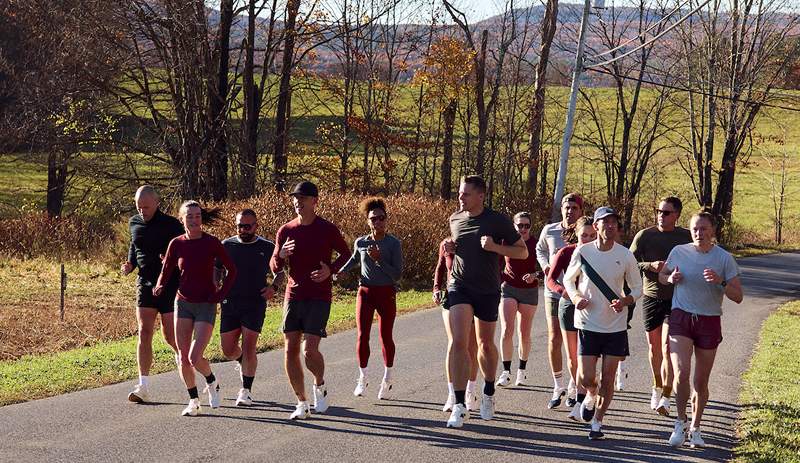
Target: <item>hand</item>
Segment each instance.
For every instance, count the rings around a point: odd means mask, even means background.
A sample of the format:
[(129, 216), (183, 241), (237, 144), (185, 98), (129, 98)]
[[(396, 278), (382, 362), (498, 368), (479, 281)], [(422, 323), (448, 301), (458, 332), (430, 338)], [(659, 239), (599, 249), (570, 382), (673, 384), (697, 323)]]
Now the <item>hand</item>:
[(550, 266), (548, 264), (543, 270), (543, 274), (545, 275), (549, 275), (550, 270)]
[(329, 266), (323, 262), (320, 262), (320, 269), (316, 270), (311, 273), (311, 279), (316, 283), (321, 283), (327, 279), (331, 276), (331, 272)]
[(622, 301), (624, 300), (619, 299), (613, 299), (609, 307), (616, 312), (619, 313), (625, 308), (628, 306)]
[(121, 264), (120, 270), (123, 275), (127, 275), (133, 271), (134, 267), (132, 263), (128, 261), (126, 261)]
[(432, 299), (434, 303), (438, 305), (441, 304), (441, 299), (442, 301), (441, 295), (441, 291), (436, 289), (434, 289), (432, 293)]
[(163, 285), (157, 284), (152, 289), (152, 294), (157, 297), (159, 297), (163, 292)]
[(446, 253), (450, 254), (454, 254), (456, 250), (456, 242), (449, 238), (447, 239), (446, 239), (444, 244), (445, 250)]
[(493, 252), (497, 245), (493, 238), (485, 235), (480, 238), (481, 246), (484, 250), (488, 251)]
[(682, 280), (683, 276), (678, 267), (676, 266), (672, 273), (670, 275), (667, 280), (670, 283), (674, 285), (678, 283)]
[(279, 256), (281, 259), (285, 259), (293, 254), (293, 251), (295, 247), (295, 241), (292, 239), (288, 239), (281, 248), (279, 252)]
[(703, 272), (703, 277), (706, 282), (718, 285), (722, 283), (723, 278), (712, 269), (706, 268)]
[(665, 262), (663, 261), (654, 261), (650, 263), (650, 270), (657, 273), (661, 271), (663, 269)]
[(523, 275), (522, 279), (525, 283), (530, 284), (531, 284), (537, 281), (537, 279), (536, 275), (532, 273), (528, 273), (528, 274)]
[(584, 310), (589, 304), (589, 300), (582, 297), (579, 297), (576, 303), (575, 304), (575, 308), (578, 310)]
[(274, 286), (270, 285), (263, 288), (262, 289), (260, 293), (261, 297), (266, 301), (270, 301), (274, 296), (275, 292), (275, 290)]
[(381, 256), (381, 251), (377, 244), (373, 244), (369, 246), (368, 245), (367, 251), (369, 255), (373, 260), (373, 261), (377, 262), (380, 260)]

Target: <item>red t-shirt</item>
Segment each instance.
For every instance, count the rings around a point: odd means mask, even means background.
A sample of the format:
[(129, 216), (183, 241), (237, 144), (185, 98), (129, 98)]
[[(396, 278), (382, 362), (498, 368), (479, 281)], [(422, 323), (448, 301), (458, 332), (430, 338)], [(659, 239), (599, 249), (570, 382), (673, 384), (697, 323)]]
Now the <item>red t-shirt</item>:
[[(199, 239), (189, 239), (185, 233), (171, 240), (167, 249), (161, 274), (158, 281), (159, 286), (164, 281), (168, 281), (176, 266), (180, 273), (177, 297), (182, 300), (193, 303), (220, 302), (229, 291), (236, 277), (237, 271), (235, 265), (218, 239), (204, 232)], [(220, 260), (227, 271), (227, 275), (221, 288), (218, 292), (214, 276), (215, 263), (216, 259)]]
[(526, 274), (536, 272), (537, 262), (535, 248), (538, 239), (532, 236), (525, 242), (528, 249), (528, 257), (525, 259), (513, 259), (509, 257), (505, 257), (505, 266), (501, 276), (503, 282), (511, 286), (518, 288), (534, 288), (538, 287), (538, 280), (536, 279), (531, 283), (527, 283), (521, 278)]
[[(276, 245), (270, 263), (272, 271), (276, 273), (284, 268), (287, 263), (289, 267), (285, 297), (290, 300), (305, 300), (314, 299), (330, 301), (332, 297), (332, 282), (330, 278), (316, 284), (311, 278), (311, 273), (321, 268), (320, 261), (329, 266), (332, 272), (342, 267), (350, 257), (350, 250), (341, 233), (335, 225), (321, 217), (317, 216), (310, 225), (302, 225), (298, 217), (280, 227), (276, 235)], [(279, 251), (288, 239), (293, 239), (295, 243), (294, 253), (286, 259), (280, 258)], [(334, 250), (340, 255), (332, 264), (332, 254)]]

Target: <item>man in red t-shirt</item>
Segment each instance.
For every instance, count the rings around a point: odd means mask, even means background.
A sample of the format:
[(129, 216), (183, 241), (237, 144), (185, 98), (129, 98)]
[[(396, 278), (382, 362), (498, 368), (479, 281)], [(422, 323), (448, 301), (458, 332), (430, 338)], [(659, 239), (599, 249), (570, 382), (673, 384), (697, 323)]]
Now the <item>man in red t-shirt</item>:
[[(282, 271), (288, 263), (288, 283), (286, 287), (282, 330), (285, 338), (285, 370), (298, 401), (295, 411), (290, 415), (290, 419), (308, 419), (310, 410), (305, 391), (303, 367), (300, 360), (301, 342), (306, 366), (315, 378), (313, 390), (315, 412), (322, 413), (328, 408), (326, 387), (324, 381), (324, 359), (318, 348), (321, 338), (326, 337), (326, 326), (330, 312), (332, 296), (332, 269), (340, 269), (350, 257), (350, 251), (338, 228), (330, 222), (316, 215), (315, 209), (318, 203), (318, 189), (313, 183), (305, 181), (296, 185), (290, 194), (297, 217), (279, 228), (276, 235), (276, 246), (270, 262), (273, 273)], [(339, 257), (331, 264), (333, 250)]]

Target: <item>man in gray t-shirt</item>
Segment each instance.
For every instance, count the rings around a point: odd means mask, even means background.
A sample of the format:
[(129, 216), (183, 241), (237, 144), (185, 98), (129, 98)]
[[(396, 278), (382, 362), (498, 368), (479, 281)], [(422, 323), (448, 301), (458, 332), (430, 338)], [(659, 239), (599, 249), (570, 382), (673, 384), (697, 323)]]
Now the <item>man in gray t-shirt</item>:
[(457, 401), (447, 422), (447, 427), (461, 427), (468, 412), (465, 397), (470, 365), (468, 350), (468, 339), (474, 318), (481, 351), (478, 360), (485, 379), (484, 392), (480, 406), (481, 417), (486, 420), (492, 419), (494, 412), (494, 391), (498, 354), (494, 339), (500, 296), (500, 279), (499, 256), (506, 256), (517, 259), (526, 259), (528, 254), (527, 247), (508, 217), (484, 207), (486, 185), (483, 179), (477, 176), (467, 176), (460, 182), (459, 195), (460, 211), (450, 217), (451, 238), (444, 243), (446, 251), (455, 255), (447, 296), (452, 343), (448, 347), (449, 371)]

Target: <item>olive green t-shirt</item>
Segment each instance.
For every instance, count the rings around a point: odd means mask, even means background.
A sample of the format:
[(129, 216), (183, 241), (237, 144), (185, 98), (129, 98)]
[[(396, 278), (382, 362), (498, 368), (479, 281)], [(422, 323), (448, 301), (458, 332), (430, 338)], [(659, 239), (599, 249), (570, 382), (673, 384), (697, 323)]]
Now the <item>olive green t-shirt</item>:
[(643, 295), (664, 300), (671, 300), (673, 293), (673, 285), (663, 285), (658, 282), (658, 273), (649, 270), (650, 263), (656, 261), (666, 261), (669, 254), (676, 245), (691, 243), (691, 235), (688, 229), (680, 227), (668, 232), (663, 232), (655, 226), (640, 230), (634, 238), (630, 248), (639, 263), (639, 267), (642, 272), (644, 283)]

